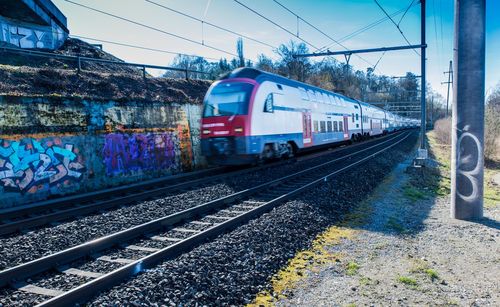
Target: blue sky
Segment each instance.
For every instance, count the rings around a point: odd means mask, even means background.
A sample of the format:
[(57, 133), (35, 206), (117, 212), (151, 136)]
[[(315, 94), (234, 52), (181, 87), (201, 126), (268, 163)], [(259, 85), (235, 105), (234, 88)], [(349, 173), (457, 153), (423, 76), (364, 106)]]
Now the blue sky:
[[(61, 0), (53, 0), (67, 17), (71, 34), (167, 50), (216, 58), (231, 57), (227, 54), (100, 14)], [(241, 6), (232, 0), (151, 0), (161, 4), (254, 38), (275, 46), (296, 38)], [(383, 17), (383, 13), (373, 0), (278, 0), (306, 20), (336, 39), (341, 38)], [(427, 78), (433, 88), (445, 97), (447, 87), (441, 84), (447, 77), (442, 73), (447, 70), (452, 54), (454, 0), (427, 0), (427, 65), (428, 71)], [(198, 41), (202, 41), (202, 26), (200, 22), (191, 20), (142, 0), (74, 0), (80, 3), (146, 24), (160, 29)], [(500, 81), (500, 18), (493, 16), (500, 11), (500, 0), (487, 0), (486, 75), (486, 92)], [(355, 49), (402, 45), (407, 44), (391, 21), (387, 21), (342, 43), (350, 49)], [(391, 76), (404, 75), (408, 70), (420, 75), (420, 58), (411, 50), (385, 53), (377, 67), (377, 72)], [(239, 0), (241, 2), (266, 16), (293, 33), (297, 31), (297, 18), (270, 0)], [(105, 50), (127, 61), (164, 65), (168, 65), (174, 56), (168, 54), (135, 49), (103, 43)], [(203, 29), (203, 38), (205, 43), (234, 53), (237, 36), (205, 25)], [(420, 43), (420, 5), (413, 5), (399, 25), (412, 44)], [(318, 48), (333, 43), (329, 38), (301, 22), (299, 26), (300, 36)], [(245, 57), (254, 60), (260, 52), (275, 58), (272, 48), (244, 39)], [(378, 0), (384, 9), (390, 13), (406, 8), (412, 0)], [(357, 69), (364, 70), (371, 65), (353, 55), (350, 63)], [(380, 59), (381, 53), (360, 55), (373, 65)], [(337, 45), (333, 44), (329, 50), (343, 50)], [(402, 14), (393, 18), (398, 22)], [(343, 56), (338, 56), (338, 60), (344, 60)], [(311, 52), (316, 50), (310, 45)]]

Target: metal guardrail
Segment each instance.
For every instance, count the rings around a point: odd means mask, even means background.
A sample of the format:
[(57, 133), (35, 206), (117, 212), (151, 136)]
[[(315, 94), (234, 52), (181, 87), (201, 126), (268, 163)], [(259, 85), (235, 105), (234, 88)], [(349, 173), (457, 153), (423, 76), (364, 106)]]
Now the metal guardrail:
[(116, 61), (86, 57), (78, 56), (73, 56), (65, 55), (33, 50), (20, 49), (16, 48), (1, 46), (0, 51), (24, 54), (31, 56), (60, 59), (74, 61), (77, 65), (77, 69), (78, 73), (82, 71), (82, 62), (92, 62), (104, 64), (109, 64), (127, 66), (137, 67), (142, 68), (143, 78), (146, 79), (146, 68), (155, 69), (174, 71), (183, 72), (185, 73), (185, 78), (189, 80), (189, 73), (194, 73), (207, 75), (210, 73), (195, 70), (178, 68), (165, 66), (152, 65), (139, 63), (125, 62)]

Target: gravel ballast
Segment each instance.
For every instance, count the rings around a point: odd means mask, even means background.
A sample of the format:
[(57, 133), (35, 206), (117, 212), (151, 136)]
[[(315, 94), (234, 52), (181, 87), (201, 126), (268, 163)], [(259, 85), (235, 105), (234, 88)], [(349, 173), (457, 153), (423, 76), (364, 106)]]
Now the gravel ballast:
[[(200, 188), (196, 188), (187, 192), (164, 197), (149, 201), (142, 201), (137, 204), (127, 206), (65, 222), (61, 222), (56, 225), (33, 230), (23, 234), (18, 234), (0, 238), (0, 270), (33, 260), (76, 245), (155, 219), (234, 193), (271, 180), (279, 178), (304, 169), (309, 166), (320, 164), (338, 156), (335, 151), (330, 154), (320, 156), (316, 158), (262, 169), (247, 173), (242, 176), (234, 176), (224, 179), (224, 183), (208, 184)], [(374, 145), (373, 143), (359, 144), (363, 147)]]
[(357, 203), (363, 200), (392, 168), (399, 162), (405, 159), (415, 146), (416, 132), (408, 140), (357, 168), (349, 171), (314, 189), (297, 199), (286, 203), (234, 230), (194, 249), (173, 260), (167, 261), (112, 289), (95, 298), (89, 305), (95, 306), (110, 305), (135, 305), (144, 306), (167, 305), (175, 306), (180, 305), (192, 306), (199, 305), (239, 305), (250, 303), (258, 292), (269, 287), (269, 278), (280, 268), (298, 251), (308, 247), (315, 236), (329, 226), (337, 222)]

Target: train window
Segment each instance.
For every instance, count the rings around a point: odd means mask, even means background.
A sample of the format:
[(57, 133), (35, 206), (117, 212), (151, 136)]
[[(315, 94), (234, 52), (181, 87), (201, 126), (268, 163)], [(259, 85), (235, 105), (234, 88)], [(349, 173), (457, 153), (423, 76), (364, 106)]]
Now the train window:
[(352, 114), (352, 122), (356, 121), (355, 120), (355, 116), (353, 112)]
[(325, 121), (320, 121), (320, 132), (322, 133), (326, 132), (326, 126)]
[(327, 132), (332, 132), (332, 122), (331, 121), (327, 121)]
[(359, 120), (359, 118), (358, 114), (354, 115), (356, 116), (356, 120)]
[(319, 127), (318, 122), (316, 119), (314, 122), (313, 120), (313, 124), (314, 132), (318, 133), (317, 132), (319, 131)]
[(343, 122), (341, 121), (338, 122), (339, 127), (339, 131), (342, 132), (343, 132)]
[(272, 93), (267, 96), (267, 97), (264, 104), (264, 112), (268, 113), (272, 113), (274, 112), (273, 99), (273, 95)]
[(252, 84), (236, 82), (234, 83), (223, 83), (214, 87), (210, 92), (204, 103), (205, 104), (203, 116), (206, 117), (229, 116), (247, 114), (248, 112), (248, 106), (253, 86)]
[(333, 124), (334, 124), (333, 129), (334, 132), (338, 132), (338, 126), (337, 121), (334, 121)]
[(299, 89), (301, 97), (304, 100), (309, 100), (309, 96), (307, 92), (304, 88), (300, 88), (299, 86), (298, 90)]
[(283, 90), (282, 86), (280, 84), (276, 84), (278, 89), (281, 90)]

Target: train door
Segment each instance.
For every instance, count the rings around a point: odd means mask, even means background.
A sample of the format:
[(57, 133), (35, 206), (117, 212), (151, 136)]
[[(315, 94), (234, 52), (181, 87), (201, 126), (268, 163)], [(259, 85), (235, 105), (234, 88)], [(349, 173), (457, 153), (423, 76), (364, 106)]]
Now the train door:
[(344, 116), (343, 119), (343, 125), (344, 127), (343, 132), (344, 140), (345, 140), (349, 139), (348, 122), (348, 116)]
[(303, 141), (304, 147), (308, 147), (313, 145), (312, 138), (312, 128), (311, 113), (305, 112), (302, 113), (303, 117)]
[(371, 118), (370, 121), (370, 133), (368, 134), (372, 135), (373, 133), (373, 123)]

